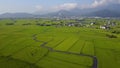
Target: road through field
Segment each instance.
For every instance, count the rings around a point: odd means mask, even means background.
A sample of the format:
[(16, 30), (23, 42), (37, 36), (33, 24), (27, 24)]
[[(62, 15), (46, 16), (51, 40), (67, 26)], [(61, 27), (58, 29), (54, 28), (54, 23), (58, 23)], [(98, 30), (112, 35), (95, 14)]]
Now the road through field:
[(98, 61), (96, 56), (89, 55), (85, 54), (81, 54), (69, 52), (65, 51), (55, 50), (52, 48), (48, 46), (45, 46), (47, 43), (53, 40), (53, 38), (51, 38), (51, 40), (45, 42), (45, 41), (38, 40), (37, 35), (39, 34), (34, 34), (32, 37), (33, 40), (37, 42), (41, 42), (44, 43), (40, 45), (41, 47), (46, 48), (51, 52), (56, 52), (68, 54), (71, 54), (79, 56), (84, 56), (89, 57), (93, 59), (93, 63), (92, 68), (97, 68)]

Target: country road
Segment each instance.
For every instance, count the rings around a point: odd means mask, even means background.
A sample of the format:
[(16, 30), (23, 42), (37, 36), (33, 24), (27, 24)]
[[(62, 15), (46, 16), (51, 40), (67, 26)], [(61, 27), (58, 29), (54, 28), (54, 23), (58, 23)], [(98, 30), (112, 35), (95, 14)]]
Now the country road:
[(46, 42), (42, 41), (37, 39), (37, 35), (39, 34), (34, 34), (32, 37), (33, 40), (37, 42), (42, 42), (42, 44), (40, 46), (44, 48), (46, 48), (51, 52), (56, 52), (68, 54), (71, 54), (79, 56), (84, 56), (89, 57), (93, 59), (93, 63), (92, 68), (97, 68), (98, 61), (96, 56), (89, 55), (85, 54), (74, 53), (65, 51), (55, 50), (53, 48), (46, 46), (45, 45), (49, 42), (53, 40), (53, 39), (50, 40)]

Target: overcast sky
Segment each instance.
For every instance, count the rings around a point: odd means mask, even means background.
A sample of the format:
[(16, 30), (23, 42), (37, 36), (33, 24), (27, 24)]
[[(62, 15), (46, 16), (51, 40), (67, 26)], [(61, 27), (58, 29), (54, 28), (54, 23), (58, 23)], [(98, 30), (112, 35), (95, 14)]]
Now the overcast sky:
[(100, 6), (102, 6), (114, 3), (120, 3), (120, 0), (0, 0), (0, 14), (8, 12), (14, 13), (21, 12), (25, 12), (29, 13), (40, 12), (42, 13), (51, 12), (62, 10), (70, 10), (76, 8), (84, 9), (89, 8), (94, 8)]

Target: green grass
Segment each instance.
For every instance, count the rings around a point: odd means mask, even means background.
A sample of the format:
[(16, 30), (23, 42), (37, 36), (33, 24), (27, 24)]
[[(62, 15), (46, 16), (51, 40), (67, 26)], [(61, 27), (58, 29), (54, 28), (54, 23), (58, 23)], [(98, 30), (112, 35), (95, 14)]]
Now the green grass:
[[(110, 31), (103, 30), (99, 29), (90, 28), (82, 27), (65, 27), (67, 26), (62, 27), (48, 26), (40, 26), (36, 25), (36, 19), (17, 19), (15, 25), (7, 25), (5, 24), (9, 22), (13, 22), (13, 21), (9, 19), (4, 19), (6, 20), (0, 20), (0, 68), (91, 68), (93, 63), (93, 59), (90, 57), (86, 56), (82, 56), (81, 54), (93, 56), (96, 56), (98, 60), (98, 68), (120, 68), (120, 44), (119, 39), (120, 41), (120, 35), (118, 34), (116, 34), (118, 38), (110, 38), (106, 37), (106, 34), (111, 34)], [(53, 50), (54, 51), (51, 51), (44, 47), (41, 47), (41, 45), (45, 42), (47, 42), (48, 43), (44, 46), (51, 47)], [(48, 21), (50, 20), (44, 20), (40, 19), (38, 21), (43, 23), (52, 24)], [(34, 34), (37, 40), (39, 40), (40, 41), (35, 41), (33, 38)], [(26, 24), (24, 23), (31, 23), (31, 25), (23, 25), (21, 24)], [(60, 51), (63, 51), (61, 52), (55, 52), (54, 50)], [(79, 55), (72, 54), (70, 53), (75, 53)]]
[(68, 38), (63, 42), (56, 47), (55, 46), (55, 50), (59, 50), (66, 51), (75, 44), (78, 39), (76, 38), (70, 37), (72, 38)]
[(83, 48), (85, 41), (86, 40), (78, 40), (70, 50), (69, 48), (69, 52), (77, 53), (81, 53), (82, 48)]
[(61, 53), (53, 52), (49, 54), (48, 57), (56, 58), (57, 59), (63, 61), (69, 62), (75, 64), (86, 66), (92, 66), (92, 58), (84, 56), (78, 55), (69, 54)]
[(84, 46), (82, 50), (81, 51), (82, 54), (93, 55), (94, 57), (94, 45), (92, 41), (85, 41), (84, 45), (82, 46)]

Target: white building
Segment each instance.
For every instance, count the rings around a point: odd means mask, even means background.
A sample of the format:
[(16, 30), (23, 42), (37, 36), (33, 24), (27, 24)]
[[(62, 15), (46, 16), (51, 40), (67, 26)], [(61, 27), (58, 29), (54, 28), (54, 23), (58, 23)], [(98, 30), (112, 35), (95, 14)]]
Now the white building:
[(100, 26), (100, 29), (106, 29), (106, 27), (104, 26)]

